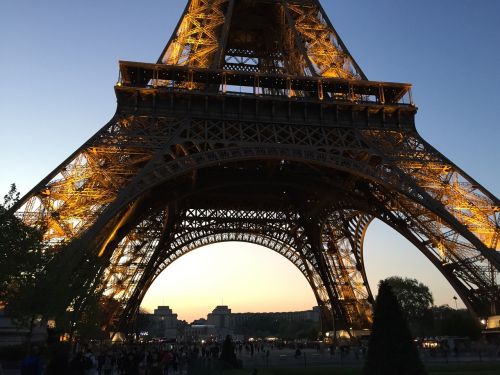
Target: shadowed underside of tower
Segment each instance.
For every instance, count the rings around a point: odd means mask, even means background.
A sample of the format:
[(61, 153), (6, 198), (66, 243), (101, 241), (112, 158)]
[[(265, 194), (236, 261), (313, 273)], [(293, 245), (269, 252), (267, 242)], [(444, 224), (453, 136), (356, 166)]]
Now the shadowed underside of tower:
[(120, 79), (115, 88), (118, 101), (116, 116), (23, 198), (15, 210), (26, 223), (43, 229), (45, 241), (56, 246), (72, 240), (73, 251), (83, 253), (96, 270), (85, 284), (88, 290), (100, 290), (106, 299), (115, 301), (104, 325), (107, 329), (122, 330), (132, 321), (149, 286), (166, 267), (187, 252), (208, 244), (226, 241), (241, 241), (259, 244), (278, 252), (298, 267), (310, 284), (322, 311), (323, 330), (370, 328), (372, 299), (363, 264), (363, 239), (368, 226), (374, 218), (380, 219), (413, 243), (443, 274), (473, 313), (486, 317), (500, 308), (498, 282), (500, 201), (421, 138), (414, 126), (415, 109), (409, 85), (368, 81), (340, 38), (317, 0), (190, 0), (170, 40), (156, 64), (120, 62)]

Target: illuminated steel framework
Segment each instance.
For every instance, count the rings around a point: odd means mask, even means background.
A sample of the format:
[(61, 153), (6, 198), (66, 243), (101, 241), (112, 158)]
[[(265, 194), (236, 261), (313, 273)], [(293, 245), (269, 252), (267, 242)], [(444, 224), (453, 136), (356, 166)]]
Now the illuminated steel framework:
[(86, 285), (116, 302), (105, 323), (107, 329), (122, 330), (132, 321), (149, 286), (168, 265), (188, 252), (205, 245), (225, 241), (244, 241), (268, 247), (291, 261), (310, 283), (322, 312), (323, 330), (370, 328), (372, 297), (364, 270), (363, 241), (368, 224), (376, 217), (400, 233), (418, 248), (450, 282), (467, 306), (480, 317), (500, 311), (498, 286), (500, 201), (421, 138), (413, 121), (417, 110), (411, 99), (411, 85), (368, 81), (333, 27), (318, 0), (190, 0), (157, 64), (120, 62), (120, 79), (115, 88), (119, 106), (114, 118), (23, 198), (15, 210), (26, 223), (43, 229), (46, 241), (55, 245), (72, 240), (73, 251), (88, 251), (88, 260), (99, 264), (98, 271)]

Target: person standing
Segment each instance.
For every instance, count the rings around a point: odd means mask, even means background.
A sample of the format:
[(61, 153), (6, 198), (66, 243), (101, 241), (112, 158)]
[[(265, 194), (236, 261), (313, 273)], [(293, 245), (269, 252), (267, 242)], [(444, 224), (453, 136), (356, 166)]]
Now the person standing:
[(84, 369), (84, 358), (83, 353), (79, 352), (77, 352), (70, 361), (69, 368), (69, 374), (74, 375), (83, 375), (85, 370)]
[(103, 373), (103, 368), (106, 357), (106, 353), (105, 351), (101, 349), (97, 357), (97, 365), (98, 375), (102, 375)]
[(104, 375), (112, 375), (115, 363), (115, 359), (112, 353), (108, 352), (106, 354), (105, 352), (105, 357), (102, 369)]
[(84, 357), (84, 375), (98, 375), (97, 365), (97, 361), (91, 349), (89, 348), (85, 354)]
[(41, 359), (39, 355), (39, 350), (37, 346), (34, 346), (29, 353), (22, 362), (21, 367), (21, 375), (42, 375), (43, 371), (43, 364)]
[(64, 344), (59, 344), (53, 348), (51, 359), (48, 363), (46, 369), (45, 375), (66, 375), (70, 373), (69, 360), (69, 347)]

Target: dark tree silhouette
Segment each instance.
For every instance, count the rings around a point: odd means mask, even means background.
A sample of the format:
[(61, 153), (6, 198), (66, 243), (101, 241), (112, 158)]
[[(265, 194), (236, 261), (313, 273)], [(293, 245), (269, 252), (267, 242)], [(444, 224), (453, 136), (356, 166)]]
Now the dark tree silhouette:
[(379, 292), (375, 303), (374, 316), (374, 321), (364, 371), (364, 375), (416, 375), (427, 374), (421, 361), (416, 347), (411, 336), (406, 319), (390, 286), (387, 282), (383, 281), (379, 283)]
[(10, 211), (12, 207), (19, 200), (19, 194), (14, 184), (12, 184), (9, 192), (4, 198), (4, 202), (0, 204), (0, 306), (7, 304), (10, 300), (14, 300), (19, 290), (25, 287), (32, 288), (36, 277), (41, 271), (41, 266), (47, 254), (43, 251), (42, 236), (40, 232), (26, 225)]
[(428, 310), (433, 306), (433, 297), (431, 292), (427, 286), (415, 279), (398, 277), (397, 275), (386, 279), (385, 280), (390, 286), (393, 293), (395, 295), (402, 310), (409, 320), (416, 320), (423, 317)]
[(436, 306), (431, 309), (432, 318), (433, 318), (432, 336), (449, 336), (468, 337), (472, 340), (478, 340), (481, 336), (481, 329), (480, 322), (475, 318), (465, 309), (456, 310), (446, 305), (441, 306)]
[(77, 333), (81, 336), (97, 337), (100, 333), (101, 313), (101, 296), (99, 292), (94, 292), (92, 286), (85, 282), (96, 274), (97, 263), (90, 260), (90, 254), (83, 248), (76, 250), (65, 244), (58, 248), (45, 246), (42, 235), (39, 231), (26, 225), (11, 211), (20, 198), (14, 183), (0, 205), (0, 308), (5, 308), (6, 315), (13, 319), (20, 327), (29, 327), (31, 333), (35, 320), (55, 319), (58, 329), (65, 333)]
[(433, 335), (431, 331), (432, 323), (432, 313), (431, 309), (433, 305), (433, 297), (431, 291), (427, 286), (415, 279), (393, 276), (384, 280), (389, 284), (393, 293), (396, 297), (403, 313), (406, 317), (411, 331), (414, 336), (421, 337)]

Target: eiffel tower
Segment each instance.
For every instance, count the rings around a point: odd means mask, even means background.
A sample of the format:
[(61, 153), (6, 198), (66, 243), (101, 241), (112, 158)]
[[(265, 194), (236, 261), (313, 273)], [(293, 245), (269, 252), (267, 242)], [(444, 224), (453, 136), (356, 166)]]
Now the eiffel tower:
[(290, 260), (308, 280), (321, 310), (323, 331), (368, 329), (372, 321), (372, 297), (363, 262), (363, 240), (370, 222), (377, 218), (404, 236), (441, 272), (471, 311), (481, 318), (500, 312), (499, 274), (500, 266), (500, 201), (418, 135), (415, 125), (416, 107), (412, 100), (410, 84), (369, 81), (332, 25), (319, 0), (190, 0), (156, 64), (120, 61), (120, 78), (116, 86), (117, 112), (109, 122), (28, 193), (14, 209), (26, 224), (43, 229), (45, 241), (55, 246), (73, 240), (73, 247), (86, 246), (98, 268), (88, 286), (117, 302), (103, 324), (107, 329), (124, 330), (136, 315), (144, 295), (159, 274), (179, 257), (204, 245), (226, 241), (240, 241), (263, 245)]

